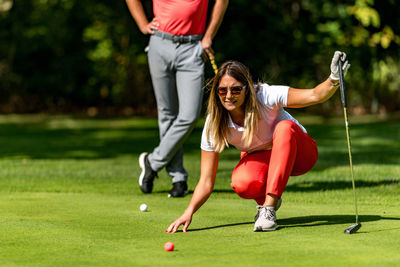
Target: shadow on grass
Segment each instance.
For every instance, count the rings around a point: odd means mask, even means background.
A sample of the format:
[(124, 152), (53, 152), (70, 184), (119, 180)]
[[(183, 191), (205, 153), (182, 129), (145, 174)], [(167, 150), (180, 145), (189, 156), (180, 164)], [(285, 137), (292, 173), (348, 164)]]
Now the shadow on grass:
[[(399, 141), (400, 131), (400, 124), (395, 121), (387, 121), (389, 122), (370, 123), (356, 124), (350, 127), (351, 140), (353, 164), (398, 164), (400, 161), (400, 145)], [(345, 165), (349, 165), (348, 158), (347, 142), (344, 125), (312, 125), (307, 128), (310, 135), (317, 143), (319, 151), (319, 158), (314, 170), (323, 170), (332, 166)]]
[[(288, 185), (285, 190), (287, 192), (302, 192), (323, 191), (332, 190), (351, 189), (351, 180), (347, 181), (309, 181), (311, 182), (303, 181), (300, 183), (292, 184)], [(391, 185), (396, 186), (400, 184), (400, 180), (390, 180), (386, 180), (374, 181), (369, 181), (357, 180), (355, 183), (357, 188), (361, 188), (376, 187), (386, 185)]]
[[(28, 116), (24, 121), (11, 123), (6, 121), (0, 124), (0, 158), (13, 158), (18, 157), (56, 159), (60, 158), (89, 159), (112, 158), (122, 156), (135, 156), (144, 151), (151, 151), (159, 142), (157, 119), (146, 119), (136, 118), (117, 120), (119, 119), (106, 119), (100, 120), (87, 118), (83, 119), (69, 117), (65, 118), (49, 117), (40, 121), (30, 121)], [(400, 145), (399, 141), (400, 131), (400, 124), (396, 121), (358, 124), (351, 126), (353, 158), (354, 164), (368, 163), (373, 164), (398, 164), (400, 160)], [(348, 166), (348, 156), (345, 131), (343, 125), (320, 124), (322, 125), (305, 125), (309, 133), (317, 142), (320, 151), (318, 163), (313, 170), (321, 170), (338, 166)], [(198, 124), (185, 143), (184, 148), (187, 155), (198, 155), (202, 129), (202, 124)], [(221, 159), (226, 163), (233, 160), (232, 169), (239, 160), (239, 151), (233, 149), (222, 152)]]
[[(352, 189), (351, 179), (347, 181), (314, 181), (306, 182), (308, 181), (303, 181), (299, 183), (287, 185), (285, 192), (303, 192), (308, 193), (306, 192), (326, 191), (333, 190)], [(391, 180), (385, 179), (387, 180), (373, 181), (369, 181), (357, 180), (355, 183), (357, 188), (364, 188), (384, 186), (396, 186), (400, 185), (400, 180)], [(236, 194), (232, 189), (214, 189), (212, 193), (229, 193)], [(170, 190), (154, 190), (154, 193), (168, 193)], [(189, 190), (189, 194), (193, 194), (193, 190)]]
[[(85, 128), (84, 125), (80, 128), (68, 129), (49, 129), (44, 122), (43, 124), (29, 124), (25, 125), (13, 124), (0, 124), (0, 158), (4, 158), (23, 157), (37, 159), (57, 159), (61, 158), (82, 159), (90, 159), (113, 158), (121, 156), (126, 156), (137, 155), (145, 151), (152, 151), (159, 141), (158, 125), (153, 126), (132, 127), (108, 128), (101, 124), (97, 127)], [(185, 152), (190, 153), (199, 153), (199, 143), (196, 145), (185, 145)], [(200, 139), (200, 129), (195, 129), (193, 135)]]
[[(232, 193), (237, 194), (232, 190), (234, 189), (215, 189), (214, 188), (213, 193)], [(153, 193), (169, 193), (170, 190), (154, 190)], [(188, 190), (188, 195), (187, 193), (186, 197), (190, 197), (192, 196), (188, 196), (193, 194), (194, 190)]]
[[(238, 223), (235, 223), (219, 225), (207, 227), (191, 229), (188, 229), (188, 232), (197, 231), (210, 230), (220, 228), (230, 227), (242, 225), (254, 224), (254, 222), (242, 222)], [(182, 230), (178, 230), (178, 232), (182, 232)]]
[[(313, 215), (311, 216), (306, 216), (287, 218), (277, 220), (279, 227), (278, 229), (290, 228), (299, 227), (311, 227), (328, 225), (345, 224), (349, 226), (355, 222), (355, 215)], [(216, 229), (221, 228), (238, 226), (243, 225), (247, 225), (254, 224), (254, 220), (250, 222), (243, 222), (227, 224), (213, 226), (200, 228), (190, 229), (187, 231), (199, 231)], [(393, 220), (400, 221), (400, 218), (388, 217), (384, 217), (377, 215), (360, 215), (359, 219), (361, 223), (366, 222), (385, 220)], [(360, 230), (359, 233), (368, 233), (368, 232)], [(385, 231), (383, 229), (378, 231)], [(394, 230), (392, 229), (386, 229), (389, 230)]]

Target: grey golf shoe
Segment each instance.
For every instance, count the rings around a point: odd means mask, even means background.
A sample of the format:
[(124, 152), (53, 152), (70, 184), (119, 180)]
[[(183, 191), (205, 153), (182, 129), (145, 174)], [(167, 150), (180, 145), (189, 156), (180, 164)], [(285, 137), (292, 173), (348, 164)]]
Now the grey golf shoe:
[[(280, 198), (277, 202), (275, 208), (275, 212), (277, 212), (280, 207), (282, 203), (282, 198)], [(258, 208), (257, 209), (258, 211), (254, 218), (254, 221), (258, 221), (257, 220), (259, 216), (260, 207), (264, 207), (260, 205), (256, 207)]]
[(255, 220), (254, 230), (255, 232), (260, 231), (271, 231), (276, 230), (278, 226), (276, 220), (276, 212), (274, 207), (270, 206), (257, 206), (258, 212), (258, 217), (256, 221)]

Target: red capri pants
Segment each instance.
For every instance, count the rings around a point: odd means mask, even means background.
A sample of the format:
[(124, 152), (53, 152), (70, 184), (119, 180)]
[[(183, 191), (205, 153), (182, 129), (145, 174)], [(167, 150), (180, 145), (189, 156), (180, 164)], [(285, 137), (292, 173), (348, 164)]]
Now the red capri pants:
[(240, 161), (233, 171), (231, 185), (233, 189), (240, 197), (248, 199), (254, 199), (260, 205), (264, 205), (266, 194), (272, 194), (281, 197), (290, 176), (297, 176), (305, 173), (312, 169), (318, 158), (317, 143), (294, 122), (289, 120), (283, 120), (276, 124), (273, 136), (273, 142), (271, 150), (253, 152), (251, 153), (243, 152)]

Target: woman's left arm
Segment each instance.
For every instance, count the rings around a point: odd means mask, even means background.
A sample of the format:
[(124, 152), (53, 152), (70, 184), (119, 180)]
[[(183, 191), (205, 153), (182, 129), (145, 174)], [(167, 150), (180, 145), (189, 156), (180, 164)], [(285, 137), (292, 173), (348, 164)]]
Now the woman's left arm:
[(349, 69), (350, 65), (346, 59), (346, 54), (340, 51), (336, 51), (332, 59), (331, 66), (331, 74), (329, 78), (315, 87), (311, 89), (303, 89), (289, 88), (287, 102), (286, 107), (291, 108), (299, 108), (325, 102), (327, 100), (334, 94), (339, 86), (339, 69), (338, 62), (340, 58), (343, 62), (344, 60), (343, 69), (345, 75), (348, 69)]
[(327, 100), (334, 94), (339, 86), (338, 81), (333, 80), (329, 78), (323, 82), (312, 89), (303, 89), (289, 88), (287, 102), (287, 108), (299, 108), (325, 102)]

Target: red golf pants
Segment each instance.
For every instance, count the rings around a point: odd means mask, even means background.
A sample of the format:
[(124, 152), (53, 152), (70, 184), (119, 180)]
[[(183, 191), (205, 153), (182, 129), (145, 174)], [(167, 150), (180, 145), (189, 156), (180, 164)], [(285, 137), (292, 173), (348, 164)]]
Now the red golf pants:
[(316, 142), (294, 122), (289, 120), (283, 120), (278, 123), (274, 131), (272, 149), (264, 151), (258, 151), (250, 153), (242, 152), (240, 161), (233, 171), (231, 185), (234, 191), (242, 198), (253, 199), (261, 206), (264, 202), (267, 194), (272, 194), (281, 197), (290, 176), (297, 176), (305, 173), (312, 169), (316, 162), (318, 157)]

